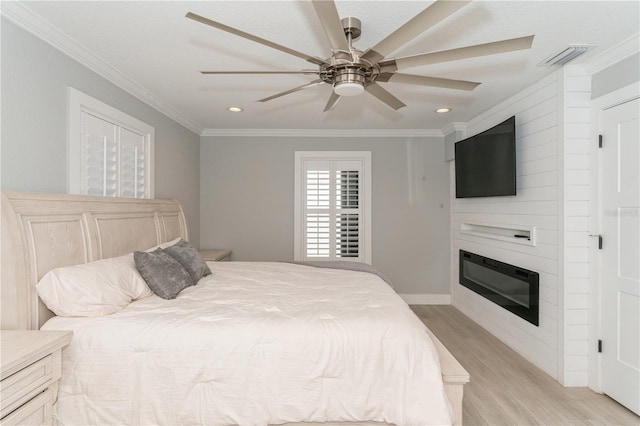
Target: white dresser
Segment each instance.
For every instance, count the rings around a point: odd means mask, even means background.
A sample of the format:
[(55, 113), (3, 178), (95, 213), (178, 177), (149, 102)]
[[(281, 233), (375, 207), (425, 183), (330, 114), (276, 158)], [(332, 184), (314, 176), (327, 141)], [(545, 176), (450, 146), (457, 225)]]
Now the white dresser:
[(0, 330), (0, 422), (1, 426), (16, 425), (53, 425), (53, 406), (57, 397), (58, 381), (61, 376), (61, 358), (62, 348), (70, 342), (72, 335), (72, 331), (30, 331)]

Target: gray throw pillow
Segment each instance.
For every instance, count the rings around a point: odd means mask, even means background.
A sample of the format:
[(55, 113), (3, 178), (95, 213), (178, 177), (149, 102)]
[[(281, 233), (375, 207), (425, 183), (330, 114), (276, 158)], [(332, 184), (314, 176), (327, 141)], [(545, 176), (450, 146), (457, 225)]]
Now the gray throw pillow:
[(187, 271), (191, 277), (193, 284), (196, 284), (203, 277), (211, 274), (211, 271), (198, 251), (191, 246), (187, 241), (182, 239), (177, 243), (163, 250), (179, 262)]
[(170, 255), (161, 249), (150, 252), (134, 252), (134, 259), (136, 267), (153, 292), (163, 299), (174, 299), (184, 289), (193, 284), (191, 277), (185, 268), (175, 259)]

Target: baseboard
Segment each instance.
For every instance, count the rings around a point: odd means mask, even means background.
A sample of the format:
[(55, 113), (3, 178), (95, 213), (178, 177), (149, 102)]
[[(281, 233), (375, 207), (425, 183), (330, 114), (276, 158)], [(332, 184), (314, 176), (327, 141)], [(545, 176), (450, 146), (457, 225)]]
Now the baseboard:
[(451, 305), (451, 295), (447, 294), (399, 294), (406, 303), (410, 305)]

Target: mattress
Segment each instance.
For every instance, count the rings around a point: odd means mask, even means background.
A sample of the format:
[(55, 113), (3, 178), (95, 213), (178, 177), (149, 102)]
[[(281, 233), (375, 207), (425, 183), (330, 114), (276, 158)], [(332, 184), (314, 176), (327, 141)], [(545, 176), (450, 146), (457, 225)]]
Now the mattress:
[(378, 276), (365, 272), (325, 269), (286, 263), (248, 262), (209, 262), (212, 272), (195, 286), (185, 289), (175, 300), (164, 300), (154, 295), (133, 302), (122, 310), (107, 316), (88, 318), (53, 317), (41, 329), (74, 331), (72, 342), (63, 352), (63, 367), (55, 416), (64, 425), (80, 424), (263, 425), (291, 422), (374, 421), (403, 425), (451, 424), (450, 407), (445, 395), (437, 353), (423, 325), (398, 295)]

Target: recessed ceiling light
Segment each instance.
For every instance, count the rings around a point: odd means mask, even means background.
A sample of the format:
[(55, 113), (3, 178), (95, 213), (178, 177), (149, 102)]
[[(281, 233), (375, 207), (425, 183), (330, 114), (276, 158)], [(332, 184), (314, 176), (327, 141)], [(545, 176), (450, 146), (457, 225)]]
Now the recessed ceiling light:
[(244, 110), (241, 107), (233, 106), (229, 107), (228, 106), (228, 110), (232, 112), (241, 112)]
[(434, 111), (437, 113), (447, 113), (451, 111), (453, 109), (444, 107), (443, 108), (439, 108)]

